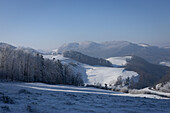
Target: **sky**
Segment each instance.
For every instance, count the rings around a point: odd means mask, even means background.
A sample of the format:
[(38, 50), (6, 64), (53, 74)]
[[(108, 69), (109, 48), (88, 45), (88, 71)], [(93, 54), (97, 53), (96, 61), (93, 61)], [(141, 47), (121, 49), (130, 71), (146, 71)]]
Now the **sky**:
[(137, 43), (147, 43), (152, 45), (165, 46), (170, 46), (170, 0), (0, 0), (0, 42), (3, 42), (11, 44), (15, 46), (20, 46), (31, 47), (35, 49), (53, 49), (58, 47), (65, 43), (75, 42), (92, 41), (98, 42), (111, 41), (127, 41)]

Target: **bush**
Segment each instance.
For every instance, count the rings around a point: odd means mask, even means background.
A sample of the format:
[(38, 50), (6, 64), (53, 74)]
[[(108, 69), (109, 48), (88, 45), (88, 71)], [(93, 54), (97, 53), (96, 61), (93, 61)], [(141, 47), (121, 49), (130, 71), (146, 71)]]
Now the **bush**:
[(21, 94), (33, 94), (25, 89), (21, 89), (21, 91), (20, 89), (18, 93)]
[(1, 98), (0, 96), (0, 100), (4, 103), (9, 104), (14, 104), (13, 98), (12, 100), (9, 96), (4, 96), (4, 94)]
[(1, 108), (2, 110), (7, 112), (11, 111), (9, 107), (10, 106), (1, 106)]

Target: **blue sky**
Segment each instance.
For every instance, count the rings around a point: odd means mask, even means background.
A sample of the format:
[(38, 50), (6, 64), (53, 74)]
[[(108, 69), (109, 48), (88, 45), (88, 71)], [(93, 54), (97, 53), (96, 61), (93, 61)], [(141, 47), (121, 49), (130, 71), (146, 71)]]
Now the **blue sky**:
[(73, 42), (92, 41), (99, 42), (117, 40), (123, 40), (138, 43), (148, 43), (154, 45), (166, 46), (170, 45), (170, 0), (0, 0), (0, 41), (15, 45), (16, 46), (21, 46), (32, 47), (36, 49), (50, 49), (58, 47), (64, 43)]

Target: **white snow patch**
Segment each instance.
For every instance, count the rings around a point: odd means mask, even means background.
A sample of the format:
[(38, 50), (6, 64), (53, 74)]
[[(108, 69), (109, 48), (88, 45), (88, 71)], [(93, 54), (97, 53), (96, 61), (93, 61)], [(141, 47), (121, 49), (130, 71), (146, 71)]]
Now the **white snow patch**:
[(166, 66), (170, 67), (170, 61), (164, 61), (160, 62), (160, 64)]
[(103, 86), (106, 84), (110, 85), (114, 85), (116, 82), (118, 77), (121, 76), (123, 80), (124, 79), (125, 79), (129, 77), (129, 78), (134, 77), (139, 75), (135, 72), (131, 71), (127, 71), (123, 68), (116, 68), (106, 67), (102, 67), (92, 66), (84, 65), (85, 69), (86, 69), (86, 73), (88, 77), (88, 84), (96, 85), (97, 84), (101, 84)]
[(138, 46), (145, 47), (149, 47), (149, 45), (144, 43), (141, 43), (137, 45), (140, 45)]
[(53, 55), (43, 55), (43, 58), (48, 59), (52, 59)]
[(147, 88), (141, 89), (141, 91), (149, 91), (149, 92), (157, 94), (166, 96), (170, 97), (170, 93), (158, 91), (159, 90), (154, 90), (152, 87), (151, 90), (148, 86)]
[(57, 54), (58, 50), (59, 49), (55, 49), (53, 50), (52, 51), (52, 52), (56, 52)]
[(105, 59), (109, 61), (114, 65), (122, 66), (126, 65), (127, 62), (126, 59), (131, 59), (133, 57), (131, 56), (127, 56), (123, 57), (112, 57)]

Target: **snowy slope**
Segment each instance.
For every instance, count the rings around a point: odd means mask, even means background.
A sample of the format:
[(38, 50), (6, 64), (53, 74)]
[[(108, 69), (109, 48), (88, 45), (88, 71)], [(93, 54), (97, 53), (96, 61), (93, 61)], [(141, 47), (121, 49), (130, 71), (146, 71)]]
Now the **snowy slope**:
[(0, 83), (0, 113), (8, 113), (6, 112), (15, 113), (31, 113), (29, 112), (36, 113), (168, 113), (170, 110), (170, 100), (165, 98), (160, 97), (155, 95), (141, 94), (133, 94), (135, 95), (129, 94), (119, 93), (111, 91), (104, 90), (92, 88), (76, 87), (72, 86), (56, 85), (50, 85), (39, 83)]
[(88, 81), (89, 79), (88, 84), (90, 84), (95, 85), (99, 83), (100, 84), (103, 86), (106, 84), (110, 85), (114, 85), (116, 82), (118, 77), (121, 76), (122, 76), (123, 79), (125, 79), (129, 77), (137, 76), (139, 75), (135, 72), (131, 71), (125, 71), (124, 68), (117, 68), (103, 67), (91, 66), (85, 65), (86, 73), (88, 76)]
[[(135, 72), (131, 71), (127, 71), (123, 68), (109, 67), (96, 66), (92, 66), (80, 63), (71, 59), (63, 57), (62, 55), (58, 55), (54, 56), (45, 56), (43, 57), (52, 59), (55, 58), (55, 60), (60, 60), (64, 63), (67, 63), (76, 64), (76, 66), (75, 68), (73, 67), (76, 72), (80, 72), (83, 76), (83, 78), (85, 82), (85, 84), (95, 85), (100, 84), (103, 86), (106, 84), (110, 85), (114, 85), (116, 82), (118, 77), (121, 76), (124, 80), (129, 77), (129, 78), (134, 77), (138, 77), (138, 74)], [(121, 65), (126, 63), (126, 58), (132, 58), (129, 56), (125, 57), (115, 57), (109, 58), (109, 62), (110, 61), (115, 64), (112, 65)], [(136, 82), (135, 80), (134, 82)]]
[(57, 52), (59, 53), (63, 53), (63, 52), (72, 50), (75, 51), (82, 53), (86, 55), (89, 55), (93, 57), (98, 57), (102, 58), (107, 56), (108, 58), (110, 55), (110, 54), (115, 52), (120, 49), (128, 46), (132, 44), (132, 43), (125, 41), (112, 41), (100, 43), (93, 42), (89, 41), (84, 41), (86, 42), (82, 42), (78, 43), (76, 42), (64, 44), (60, 47), (58, 48)]
[(114, 65), (112, 66), (117, 66), (115, 65), (119, 66), (123, 66), (127, 63), (126, 60), (127, 59), (131, 59), (133, 57), (131, 56), (127, 56), (123, 57), (112, 57), (105, 59), (109, 61)]

